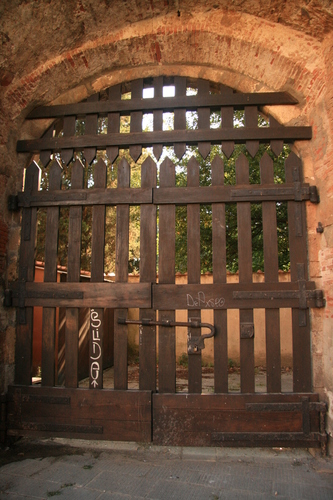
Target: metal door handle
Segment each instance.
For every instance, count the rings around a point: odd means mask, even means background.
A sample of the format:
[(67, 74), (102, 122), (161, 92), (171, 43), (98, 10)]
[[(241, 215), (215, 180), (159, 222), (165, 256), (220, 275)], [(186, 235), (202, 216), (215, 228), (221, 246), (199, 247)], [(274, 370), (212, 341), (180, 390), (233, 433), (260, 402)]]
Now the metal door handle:
[(157, 321), (149, 319), (135, 320), (129, 320), (125, 318), (118, 318), (118, 324), (136, 324), (142, 326), (156, 326), (173, 327), (180, 326), (194, 328), (208, 328), (210, 331), (210, 333), (198, 336), (192, 336), (191, 333), (188, 333), (187, 343), (188, 349), (188, 354), (199, 354), (204, 347), (205, 349), (204, 340), (215, 336), (215, 330), (214, 326), (208, 323), (202, 323), (200, 319), (194, 318), (187, 322), (178, 322), (174, 321), (166, 320)]

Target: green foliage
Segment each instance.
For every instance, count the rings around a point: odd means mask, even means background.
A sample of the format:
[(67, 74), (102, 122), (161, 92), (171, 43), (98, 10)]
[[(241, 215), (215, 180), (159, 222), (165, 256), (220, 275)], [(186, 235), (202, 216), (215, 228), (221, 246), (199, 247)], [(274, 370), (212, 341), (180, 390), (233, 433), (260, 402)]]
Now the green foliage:
[(182, 353), (178, 360), (178, 364), (183, 367), (186, 368), (188, 367), (188, 354), (186, 353)]
[[(236, 160), (243, 153), (249, 161), (250, 184), (260, 184), (260, 175), (259, 162), (266, 151), (271, 156), (274, 162), (275, 183), (284, 183), (284, 163), (291, 149), (285, 145), (282, 152), (277, 159), (270, 150), (268, 145), (259, 145), (258, 154), (253, 159), (248, 153), (245, 145), (236, 145), (232, 156), (228, 159), (222, 154), (219, 146), (212, 146), (210, 156), (204, 161), (196, 147), (187, 148), (187, 152), (181, 160), (172, 158), (176, 166), (176, 186), (186, 186), (187, 170), (187, 164), (192, 154), (200, 165), (200, 186), (206, 186), (211, 185), (211, 163), (215, 155), (222, 156), (224, 163), (224, 184), (231, 185), (236, 185)], [(227, 270), (235, 273), (238, 269), (238, 242), (237, 219), (237, 207), (236, 203), (225, 204)], [(201, 263), (201, 272), (212, 272), (212, 205), (201, 205), (200, 210)], [(253, 267), (253, 271), (264, 270), (263, 253), (263, 240), (262, 207), (260, 203), (251, 203), (251, 220)], [(187, 272), (187, 212), (185, 206), (176, 206), (176, 271)], [(277, 203), (278, 244), (279, 250), (279, 268), (285, 270), (289, 270), (289, 251), (287, 217), (287, 203)]]

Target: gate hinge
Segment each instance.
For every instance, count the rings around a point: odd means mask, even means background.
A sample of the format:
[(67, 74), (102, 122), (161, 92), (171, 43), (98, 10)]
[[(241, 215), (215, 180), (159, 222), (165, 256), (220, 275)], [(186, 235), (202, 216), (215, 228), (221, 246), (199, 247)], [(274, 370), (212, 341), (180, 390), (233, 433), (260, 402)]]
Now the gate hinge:
[(18, 195), (9, 195), (8, 198), (8, 210), (11, 212), (18, 211), (20, 207), (19, 206), (19, 199)]
[(11, 288), (5, 289), (3, 303), (4, 307), (18, 307), (18, 324), (26, 324), (26, 313), (25, 309), (26, 289), (26, 281), (20, 281), (18, 282), (14, 282), (10, 284)]
[(7, 394), (1, 394), (0, 397), (0, 442), (1, 444), (5, 444), (7, 435), (7, 400), (8, 402)]
[(4, 294), (3, 306), (6, 307), (12, 307), (13, 305), (13, 294), (11, 289), (5, 289)]
[(315, 302), (315, 307), (318, 308), (322, 308), (326, 306), (326, 301), (322, 290), (317, 289), (312, 291), (307, 291), (307, 296), (309, 299), (313, 299)]
[(318, 204), (320, 201), (320, 199), (317, 188), (316, 186), (310, 186), (309, 189), (310, 198), (310, 202)]

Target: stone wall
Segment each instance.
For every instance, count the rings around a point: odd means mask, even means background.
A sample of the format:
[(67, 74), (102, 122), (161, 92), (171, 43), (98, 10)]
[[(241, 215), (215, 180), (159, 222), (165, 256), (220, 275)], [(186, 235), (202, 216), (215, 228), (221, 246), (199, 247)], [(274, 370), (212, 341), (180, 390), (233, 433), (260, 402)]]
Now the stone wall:
[[(96, 2), (92, 0), (54, 0), (47, 2), (3, 0), (0, 5), (0, 235), (0, 264), (1, 294), (7, 281), (16, 277), (16, 270), (19, 240), (19, 217), (7, 211), (7, 197), (21, 189), (23, 169), (30, 160), (26, 155), (16, 155), (15, 146), (18, 139), (39, 137), (48, 124), (23, 121), (29, 111), (38, 105), (53, 102), (74, 102), (116, 83), (141, 77), (164, 74), (200, 77), (223, 83), (241, 91), (274, 91), (287, 90), (299, 100), (299, 106), (283, 106), (269, 110), (282, 124), (313, 125), (313, 139), (307, 143), (296, 143), (294, 147), (303, 160), (306, 181), (318, 186), (321, 202), (318, 206), (309, 204), (307, 208), (310, 277), (325, 293), (327, 304), (326, 309), (312, 311), (313, 386), (331, 404), (327, 424), (329, 433), (333, 432), (333, 378), (332, 370), (333, 302), (332, 290), (333, 244), (333, 68), (333, 5), (326, 0), (286, 2), (282, 0), (246, 0), (241, 2), (226, 0), (117, 0)], [(1, 360), (0, 391), (4, 390), (13, 379), (15, 314), (0, 305), (0, 352)], [(315, 232), (319, 221), (325, 229), (323, 234)]]

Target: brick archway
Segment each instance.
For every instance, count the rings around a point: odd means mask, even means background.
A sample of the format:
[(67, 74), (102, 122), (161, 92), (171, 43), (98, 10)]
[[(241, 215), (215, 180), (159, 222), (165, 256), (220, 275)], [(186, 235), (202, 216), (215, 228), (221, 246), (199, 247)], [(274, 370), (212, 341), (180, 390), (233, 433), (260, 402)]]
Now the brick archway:
[[(311, 146), (296, 146), (304, 161), (305, 177), (314, 179), (318, 186), (322, 201), (321, 206), (308, 208), (310, 274), (326, 292), (328, 307), (325, 311), (317, 313), (312, 317), (314, 386), (331, 398), (333, 383), (330, 367), (330, 343), (331, 321), (330, 296), (332, 286), (330, 264), (332, 257), (333, 226), (332, 215), (332, 150), (331, 135), (333, 113), (331, 104), (332, 90), (330, 65), (332, 50), (330, 15), (324, 8), (318, 8), (317, 17), (310, 13), (317, 22), (308, 23), (299, 13), (302, 6), (300, 2), (278, 22), (280, 6), (274, 4), (271, 12), (261, 11), (260, 2), (245, 2), (238, 12), (228, 10), (228, 2), (220, 2), (220, 9), (213, 8), (218, 2), (197, 2), (189, 7), (190, 2), (151, 2), (147, 8), (146, 3), (130, 2), (119, 12), (117, 1), (110, 7), (95, 12), (88, 1), (77, 1), (71, 12), (59, 8), (57, 12), (58, 20), (53, 19), (48, 6), (35, 13), (29, 3), (18, 8), (16, 14), (22, 26), (22, 34), (15, 30), (12, 24), (13, 14), (9, 7), (4, 11), (2, 37), (6, 63), (1, 72), (3, 122), (0, 126), (1, 145), (0, 156), (5, 169), (1, 174), (5, 185), (1, 199), (2, 208), (1, 217), (9, 228), (8, 265), (3, 280), (15, 277), (17, 256), (18, 222), (6, 209), (7, 196), (16, 192), (21, 188), (21, 172), (28, 159), (18, 159), (15, 152), (16, 139), (39, 137), (49, 124), (22, 126), (25, 115), (37, 105), (52, 102), (75, 102), (115, 83), (144, 76), (154, 76), (164, 73), (202, 77), (229, 85), (242, 91), (287, 90), (296, 95), (301, 104), (294, 111), (276, 110), (276, 118), (283, 124), (309, 124), (313, 126), (314, 135)], [(3, 314), (5, 355), (1, 389), (5, 388), (12, 375), (13, 351), (11, 338), (15, 317), (10, 311)], [(50, 24), (48, 36), (40, 36), (38, 22), (42, 22), (43, 16)], [(319, 220), (325, 227), (323, 236), (315, 232)]]

